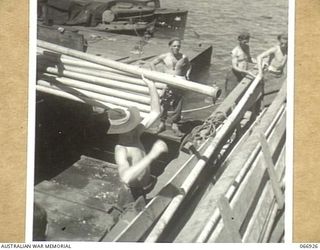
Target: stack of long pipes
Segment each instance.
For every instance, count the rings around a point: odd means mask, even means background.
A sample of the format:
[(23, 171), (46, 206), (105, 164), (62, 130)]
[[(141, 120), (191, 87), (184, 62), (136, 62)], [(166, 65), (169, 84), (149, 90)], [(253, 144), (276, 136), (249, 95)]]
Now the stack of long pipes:
[(216, 98), (220, 95), (221, 91), (219, 88), (205, 85), (178, 78), (170, 75), (141, 68), (137, 66), (126, 64), (112, 60), (70, 49), (50, 43), (38, 40), (37, 45), (38, 64), (37, 65), (39, 74), (36, 88), (39, 91), (73, 100), (87, 103), (93, 106), (107, 107), (112, 108), (119, 107), (126, 108), (134, 106), (138, 108), (142, 117), (145, 117), (150, 110), (150, 101), (149, 90), (145, 83), (141, 78), (142, 73), (147, 78), (154, 81), (159, 95), (167, 84), (177, 88), (189, 90)]

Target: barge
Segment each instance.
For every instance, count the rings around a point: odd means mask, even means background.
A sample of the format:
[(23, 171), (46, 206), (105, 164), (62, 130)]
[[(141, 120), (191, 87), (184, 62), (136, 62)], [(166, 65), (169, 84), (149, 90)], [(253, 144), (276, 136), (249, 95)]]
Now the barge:
[[(34, 197), (36, 202), (46, 209), (48, 216), (47, 241), (159, 242), (282, 242), (284, 233), (285, 143), (286, 83), (279, 84), (272, 94), (280, 91), (266, 108), (263, 104), (266, 97), (263, 82), (259, 76), (255, 78), (246, 77), (220, 104), (215, 106), (205, 118), (190, 122), (184, 138), (172, 138), (168, 136), (162, 136), (169, 146), (169, 153), (161, 156), (151, 167), (152, 174), (158, 177), (154, 189), (147, 194), (147, 204), (135, 203), (131, 209), (124, 211), (120, 210), (115, 206), (120, 185), (117, 169), (114, 160), (114, 147), (118, 136), (103, 133), (103, 123), (90, 123), (91, 102), (82, 95), (64, 89), (66, 95), (57, 96), (55, 91), (45, 91), (44, 87), (55, 88), (60, 86), (48, 86), (42, 82), (44, 73), (55, 78), (64, 77), (72, 68), (60, 67), (68, 62), (79, 64), (79, 57), (71, 61), (69, 55), (92, 59), (87, 66), (94, 62), (100, 63), (100, 78), (104, 69), (108, 72), (121, 70), (125, 78), (132, 75), (127, 69), (137, 70), (149, 77), (164, 81), (160, 74), (155, 74), (142, 67), (151, 59), (166, 50), (166, 42), (156, 39), (142, 44), (138, 38), (116, 35), (107, 36), (80, 26), (76, 34), (89, 42), (84, 50), (78, 40), (74, 39), (79, 43), (78, 51), (40, 41), (38, 48), (38, 74), (36, 119), (36, 153)], [(195, 68), (210, 63), (212, 46), (186, 45)], [(159, 137), (154, 133), (145, 133), (142, 139), (147, 151)], [(62, 44), (62, 36), (75, 33), (66, 29), (62, 34), (57, 28), (57, 43)], [(184, 84), (172, 78), (168, 78), (168, 84)], [(79, 78), (78, 71), (68, 77)], [(97, 78), (93, 78), (92, 83), (97, 84)], [(121, 46), (121, 52), (113, 50)], [(206, 86), (208, 90), (212, 91), (212, 86)], [(61, 52), (71, 52), (67, 56)], [(49, 53), (43, 47), (50, 48)], [(141, 47), (133, 47), (138, 43)]]

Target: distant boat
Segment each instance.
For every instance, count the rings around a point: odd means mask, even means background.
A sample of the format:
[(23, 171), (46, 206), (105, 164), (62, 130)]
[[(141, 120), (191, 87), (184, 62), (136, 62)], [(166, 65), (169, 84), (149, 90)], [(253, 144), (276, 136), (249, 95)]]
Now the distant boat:
[(132, 23), (137, 22), (152, 22), (155, 18), (155, 5), (149, 5), (144, 1), (135, 1), (117, 0), (119, 1), (112, 0), (104, 2), (94, 1), (62, 0), (48, 0), (45, 4), (39, 3), (40, 7), (38, 9), (38, 18), (43, 20), (44, 24), (76, 25), (80, 25), (94, 27), (101, 23), (111, 23), (117, 21), (128, 21)]
[(114, 33), (118, 33), (132, 35), (137, 35), (139, 36), (144, 35), (145, 32), (149, 30), (153, 30), (154, 28), (154, 22), (137, 22), (133, 23), (126, 21), (114, 21), (116, 22), (98, 24), (94, 29), (96, 30), (109, 32)]
[(148, 29), (151, 34), (155, 31), (154, 27), (163, 28), (175, 31), (179, 29), (184, 29), (186, 24), (187, 14), (187, 10), (161, 8), (158, 0), (112, 0), (103, 2), (95, 1), (65, 0), (49, 0), (44, 4), (39, 2), (38, 15), (38, 19), (43, 21), (44, 25), (62, 25), (94, 27), (100, 30), (111, 32), (131, 34), (140, 35)]

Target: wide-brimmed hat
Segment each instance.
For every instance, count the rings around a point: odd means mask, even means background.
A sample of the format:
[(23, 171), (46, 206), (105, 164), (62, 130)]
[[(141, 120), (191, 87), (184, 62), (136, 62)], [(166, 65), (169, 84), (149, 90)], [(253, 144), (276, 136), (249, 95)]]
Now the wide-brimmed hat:
[(110, 126), (107, 133), (110, 134), (121, 134), (129, 132), (132, 130), (141, 122), (142, 118), (141, 118), (139, 110), (135, 107), (131, 107), (126, 110), (118, 108), (108, 110), (108, 116), (110, 124)]

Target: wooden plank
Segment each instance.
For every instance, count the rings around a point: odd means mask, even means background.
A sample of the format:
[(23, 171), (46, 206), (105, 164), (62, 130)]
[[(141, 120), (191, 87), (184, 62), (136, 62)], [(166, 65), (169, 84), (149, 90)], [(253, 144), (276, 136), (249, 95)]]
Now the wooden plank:
[(274, 197), (273, 199), (268, 216), (266, 218), (265, 224), (262, 231), (261, 230), (260, 235), (258, 239), (258, 242), (268, 242), (268, 239), (272, 230), (273, 225), (276, 219), (278, 211), (283, 211), (278, 209), (278, 205)]
[(272, 158), (268, 144), (265, 137), (261, 134), (260, 136), (261, 144), (263, 155), (265, 161), (264, 162), (265, 164), (269, 175), (273, 190), (275, 195), (280, 209), (282, 209), (284, 205), (284, 199), (283, 194), (280, 187), (279, 178), (276, 173), (275, 170)]
[[(130, 223), (138, 214), (138, 212), (133, 209), (132, 209), (121, 215), (118, 222), (117, 223), (106, 236), (100, 239), (100, 241), (105, 242), (109, 242), (113, 241), (113, 239), (117, 238), (117, 237), (123, 230), (123, 229), (127, 227)], [(129, 239), (123, 241), (131, 242), (133, 241)]]
[(109, 198), (111, 198), (111, 197), (115, 200), (117, 196), (115, 195), (119, 190), (121, 185), (117, 186), (110, 182), (106, 182), (102, 180), (95, 179), (83, 177), (83, 176), (71, 171), (66, 172), (62, 177), (60, 174), (59, 178), (55, 178), (54, 181), (69, 188), (74, 188), (79, 190), (79, 192), (86, 196), (98, 197), (102, 196), (108, 192), (114, 192), (114, 196), (112, 193)]
[(281, 216), (276, 223), (276, 224), (268, 241), (268, 242), (273, 243), (277, 243), (281, 242), (282, 238), (284, 234), (285, 229), (284, 226), (284, 220), (285, 214), (283, 213), (282, 212)]
[[(252, 133), (253, 130), (257, 125), (258, 124), (265, 113), (267, 109), (264, 109), (259, 115), (257, 119), (251, 124), (249, 129), (247, 129), (236, 144), (229, 153), (226, 159), (224, 159), (221, 165), (216, 171), (214, 176), (215, 180), (219, 179), (219, 177), (225, 170), (227, 166), (226, 166), (231, 156), (240, 152), (241, 145), (243, 145)], [(214, 184), (212, 182), (210, 186), (202, 196), (200, 201), (206, 199), (206, 195)], [(225, 233), (223, 232), (225, 236), (225, 237), (218, 238), (222, 240), (222, 242), (227, 242), (229, 237), (226, 231), (225, 229)], [(194, 242), (196, 240), (194, 239), (190, 239), (190, 242)], [(218, 214), (218, 210), (216, 210), (217, 212)], [(180, 241), (178, 242), (182, 242), (184, 241)], [(224, 223), (220, 224), (223, 225), (223, 224)], [(220, 229), (215, 229), (218, 230)]]
[[(239, 186), (238, 190), (237, 190), (235, 195), (232, 199), (231, 205), (234, 210), (234, 212), (237, 216), (238, 220), (243, 222), (250, 211), (250, 207), (254, 206), (256, 200), (259, 196), (260, 189), (262, 188), (260, 184), (263, 180), (265, 173), (265, 169), (260, 167), (263, 161), (262, 158), (262, 154), (259, 154), (252, 166), (250, 170), (245, 178), (242, 182), (238, 184)], [(277, 148), (278, 148), (279, 142), (280, 144), (285, 133), (285, 128), (286, 120), (284, 115), (275, 128), (275, 133), (271, 137), (269, 141), (270, 145), (271, 154), (274, 155)]]
[(284, 145), (284, 146), (279, 156), (279, 157), (278, 161), (276, 165), (276, 170), (275, 168), (277, 176), (279, 176), (279, 177), (278, 181), (281, 182), (284, 178), (286, 163), (286, 145)]
[[(161, 189), (165, 187), (172, 178), (181, 168), (188, 160), (190, 157), (190, 155), (181, 151), (179, 154), (179, 157), (178, 157), (167, 164), (166, 168), (165, 168), (163, 173), (159, 176), (156, 184), (152, 191), (147, 195), (148, 199), (153, 198), (159, 193)], [(181, 179), (185, 178), (186, 174), (180, 173), (182, 174)], [(183, 172), (187, 172), (188, 170), (187, 169)]]
[[(187, 239), (190, 238), (190, 231), (194, 231), (194, 235), (200, 236), (203, 229), (212, 215), (212, 213), (215, 209), (216, 203), (220, 196), (229, 190), (234, 184), (234, 180), (241, 170), (248, 158), (243, 156), (251, 155), (251, 154), (258, 144), (258, 135), (261, 131), (265, 131), (268, 129), (271, 122), (274, 118), (278, 111), (285, 101), (286, 97), (286, 85), (285, 83), (279, 94), (264, 116), (261, 120), (260, 124), (253, 133), (253, 135), (249, 138), (247, 142), (242, 145), (242, 150), (241, 154), (237, 154), (230, 159), (228, 166), (216, 184), (206, 196), (206, 199), (199, 203), (196, 210), (193, 213), (188, 221), (180, 231), (179, 235), (175, 238), (177, 242), (187, 242)], [(212, 236), (213, 238), (216, 236)]]
[[(274, 197), (271, 189), (269, 185), (269, 190), (265, 188), (263, 192), (260, 197), (259, 195), (259, 200), (257, 206), (255, 207), (260, 207), (255, 210), (255, 211), (249, 223), (248, 227), (253, 228), (256, 224), (256, 230), (252, 230), (256, 233), (254, 240), (250, 241), (251, 242), (258, 242), (259, 237), (261, 233), (261, 231), (265, 225), (266, 221), (266, 217), (269, 215), (266, 215), (271, 208), (267, 201), (272, 202)], [(231, 241), (231, 239), (228, 235), (228, 231), (223, 222), (223, 221), (220, 220), (217, 225), (209, 239), (208, 242), (214, 242), (218, 243), (229, 242)], [(244, 234), (243, 238), (243, 242), (247, 242), (247, 235), (249, 231), (249, 229), (247, 229), (247, 230)], [(282, 161), (282, 157), (280, 158), (276, 166), (277, 166), (277, 170), (282, 168), (278, 166), (281, 165)], [(235, 215), (234, 215), (236, 219), (239, 216)], [(260, 204), (264, 201), (263, 205)], [(269, 193), (266, 194), (267, 190)], [(259, 210), (262, 209), (262, 212)], [(235, 214), (234, 212), (235, 210), (232, 212)], [(258, 219), (256, 218), (259, 217)]]
[[(271, 214), (268, 217), (267, 212), (271, 213), (274, 209), (274, 202), (275, 204), (274, 194), (269, 181), (268, 181), (260, 198), (258, 203), (252, 216), (245, 232), (244, 233), (243, 240), (246, 242), (254, 242), (263, 241), (263, 234), (269, 235), (268, 229), (273, 223), (274, 218), (270, 218)], [(276, 164), (276, 170), (279, 171), (284, 169), (284, 164), (283, 160), (285, 152), (283, 149)]]
[(271, 187), (270, 182), (268, 182), (263, 191), (260, 198), (253, 215), (252, 216), (248, 226), (249, 227), (245, 234), (244, 233), (243, 240), (244, 242), (253, 243), (257, 243), (261, 234), (261, 233), (268, 222), (268, 221), (265, 220), (267, 219), (268, 215), (272, 210), (273, 205), (272, 203), (274, 200), (274, 195), (271, 189)]
[(52, 179), (52, 181), (60, 185), (62, 185), (72, 189), (77, 189), (79, 193), (85, 196), (90, 197), (96, 197), (100, 198), (107, 197), (110, 203), (116, 202), (118, 192), (122, 185), (119, 178), (117, 168), (109, 163), (88, 157), (82, 156), (81, 159), (72, 166), (57, 176)]
[(85, 43), (84, 36), (74, 32), (67, 30), (63, 32), (58, 31), (57, 29), (49, 26), (39, 25), (38, 24), (37, 35), (37, 39), (43, 40), (49, 42), (60, 45), (66, 47), (81, 51), (85, 51)]
[(220, 212), (224, 225), (229, 233), (229, 239), (234, 243), (241, 243), (242, 241), (238, 228), (239, 228), (239, 223), (237, 220), (237, 218), (232, 210), (228, 200), (225, 196), (221, 196), (217, 204), (218, 208), (219, 208)]
[[(127, 222), (126, 224), (122, 223), (121, 228), (120, 226), (114, 229), (112, 229), (110, 233), (106, 235), (106, 237), (101, 241), (113, 241), (126, 242), (133, 241), (131, 242), (139, 241), (144, 234), (148, 231), (153, 224), (159, 217), (163, 211), (168, 205), (173, 198), (172, 192), (168, 192), (168, 197), (164, 196), (160, 198), (158, 196), (154, 198), (151, 202), (149, 202), (145, 209), (136, 216), (132, 217), (130, 216), (131, 212), (128, 217), (125, 213), (124, 217), (125, 216), (130, 218), (129, 225)], [(117, 233), (112, 233), (115, 229)]]
[(35, 186), (35, 191), (36, 191), (45, 195), (49, 195), (62, 200), (66, 200), (72, 202), (91, 208), (107, 212), (111, 209), (115, 201), (115, 197), (113, 197), (112, 192), (101, 193), (101, 195), (91, 196), (86, 196), (80, 193), (78, 189), (72, 188), (53, 182), (48, 181), (44, 181)]
[[(259, 115), (257, 118), (250, 126), (241, 137), (236, 144), (228, 154), (227, 158), (225, 158), (217, 170), (214, 175), (214, 179), (218, 181), (219, 178), (225, 170), (229, 161), (229, 159), (231, 156), (240, 152), (241, 145), (243, 145), (252, 133), (253, 129), (260, 123), (261, 118), (265, 113), (267, 109), (264, 109)], [(224, 227), (222, 229), (226, 232), (221, 232), (225, 235), (221, 237), (218, 238), (222, 240), (222, 242), (228, 242), (229, 237)], [(201, 200), (202, 200), (206, 199), (206, 195), (214, 184), (212, 182), (209, 188), (207, 188), (206, 192), (202, 195)], [(190, 242), (194, 242), (196, 240), (190, 239)], [(214, 213), (217, 212), (218, 214), (218, 210), (217, 209)], [(223, 225), (223, 224), (224, 223), (220, 224)]]
[(99, 229), (90, 225), (74, 219), (59, 212), (60, 211), (54, 212), (48, 211), (48, 228), (46, 241), (94, 241), (94, 242), (98, 241), (100, 236), (104, 233), (104, 230)]
[(221, 219), (219, 223), (217, 226), (214, 230), (214, 234), (213, 232), (209, 238), (208, 237), (207, 243), (231, 243), (232, 241), (232, 239), (231, 239), (227, 229), (224, 224), (222, 220)]
[(82, 156), (80, 160), (76, 162), (69, 168), (57, 176), (53, 178), (53, 182), (54, 181), (61, 184), (68, 185), (73, 187), (82, 188), (86, 186), (90, 181), (97, 183), (101, 182), (101, 186), (106, 186), (111, 185), (117, 187), (121, 184), (119, 179), (118, 172), (114, 164), (109, 163), (88, 157)]
[[(68, 201), (59, 199), (55, 197), (35, 191), (35, 201), (39, 203), (48, 213), (49, 227), (53, 228), (51, 229), (51, 235), (48, 235), (49, 239), (54, 240), (64, 240), (65, 238), (61, 239), (61, 230), (68, 232), (69, 235), (72, 236), (71, 240), (79, 239), (80, 236), (83, 237), (87, 234), (87, 240), (96, 240), (100, 237), (114, 224), (113, 219), (109, 214), (98, 210), (93, 209)], [(95, 234), (91, 236), (91, 232)]]
[[(271, 233), (274, 228), (274, 223), (277, 223), (278, 219), (279, 213), (281, 214), (284, 213), (284, 209), (279, 210), (278, 207), (278, 205), (275, 199), (274, 200), (274, 204), (272, 212), (271, 211), (269, 218), (266, 220), (269, 220), (269, 222), (267, 226), (263, 232), (261, 234), (259, 240), (261, 242), (269, 242)], [(279, 159), (276, 165), (276, 171), (282, 174), (277, 175), (280, 176), (279, 182), (282, 181), (280, 182), (284, 181), (285, 165), (285, 147), (284, 147), (279, 157)], [(283, 193), (284, 191), (284, 186), (282, 189)]]

